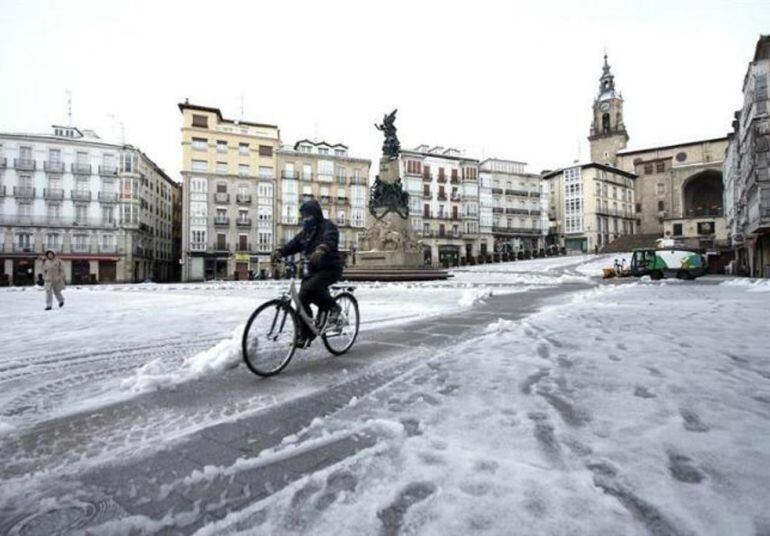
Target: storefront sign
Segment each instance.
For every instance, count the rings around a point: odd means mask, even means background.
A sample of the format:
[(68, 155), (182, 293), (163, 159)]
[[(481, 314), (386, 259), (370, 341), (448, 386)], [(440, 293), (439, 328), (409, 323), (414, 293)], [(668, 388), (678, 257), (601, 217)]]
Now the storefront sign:
[(236, 252), (235, 257), (236, 262), (249, 262), (251, 256), (247, 253), (237, 253)]

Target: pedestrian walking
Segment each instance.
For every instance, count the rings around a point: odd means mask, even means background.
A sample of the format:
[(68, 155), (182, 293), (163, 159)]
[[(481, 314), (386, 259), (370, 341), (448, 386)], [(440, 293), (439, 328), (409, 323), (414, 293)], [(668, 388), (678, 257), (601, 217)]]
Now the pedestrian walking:
[(60, 308), (64, 306), (64, 299), (62, 292), (65, 287), (65, 280), (64, 267), (62, 262), (52, 250), (47, 250), (45, 256), (45, 260), (43, 263), (43, 277), (46, 295), (46, 305), (45, 310), (52, 310), (52, 305), (53, 295), (55, 294)]

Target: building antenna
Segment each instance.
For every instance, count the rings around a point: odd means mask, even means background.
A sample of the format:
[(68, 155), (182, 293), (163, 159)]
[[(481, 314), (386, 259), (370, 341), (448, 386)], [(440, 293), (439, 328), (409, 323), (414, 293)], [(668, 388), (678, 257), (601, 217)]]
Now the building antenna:
[(67, 123), (67, 127), (72, 127), (72, 94), (71, 90), (67, 89), (65, 93), (66, 93), (66, 101)]

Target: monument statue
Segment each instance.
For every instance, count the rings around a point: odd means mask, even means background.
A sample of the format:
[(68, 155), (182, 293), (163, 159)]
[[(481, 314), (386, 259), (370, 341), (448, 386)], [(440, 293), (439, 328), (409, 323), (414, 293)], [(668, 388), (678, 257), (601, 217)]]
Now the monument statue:
[(400, 153), (400, 144), (396, 134), (395, 119), (397, 108), (389, 114), (385, 114), (383, 118), (383, 123), (380, 125), (374, 124), (376, 129), (383, 132), (385, 137), (382, 148), (383, 156), (387, 156), (391, 159), (397, 159)]
[(357, 261), (354, 267), (346, 268), (344, 277), (349, 279), (408, 280), (446, 279), (448, 275), (446, 271), (423, 267), (423, 243), (415, 237), (409, 216), (409, 195), (401, 181), (399, 166), (400, 145), (396, 132), (395, 121), (397, 110), (393, 110), (390, 114), (384, 114), (382, 124), (375, 124), (375, 128), (383, 133), (385, 139), (382, 146), (382, 156), (379, 163), (379, 173), (370, 189), (368, 208), (372, 218), (368, 227), (359, 238), (361, 247), (356, 256)]

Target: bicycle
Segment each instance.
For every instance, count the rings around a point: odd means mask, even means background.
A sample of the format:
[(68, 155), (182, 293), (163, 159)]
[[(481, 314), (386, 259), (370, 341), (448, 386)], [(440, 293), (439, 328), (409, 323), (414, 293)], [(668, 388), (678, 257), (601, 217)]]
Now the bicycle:
[[(329, 322), (328, 314), (316, 314), (315, 318), (310, 318), (300, 304), (295, 277), (291, 277), (289, 288), (278, 297), (262, 304), (252, 313), (245, 327), (242, 338), (243, 358), (250, 371), (257, 375), (265, 377), (277, 374), (287, 366), (297, 349), (300, 338), (300, 322), (304, 322), (306, 326), (316, 337), (320, 337), (328, 351), (335, 355), (342, 355), (352, 347), (358, 335), (360, 322), (358, 302), (352, 293), (356, 287), (345, 285), (332, 285), (330, 289), (334, 300), (340, 308), (340, 312), (335, 322)], [(308, 260), (303, 258), (303, 273), (307, 271)], [(302, 349), (309, 347), (309, 340)]]

